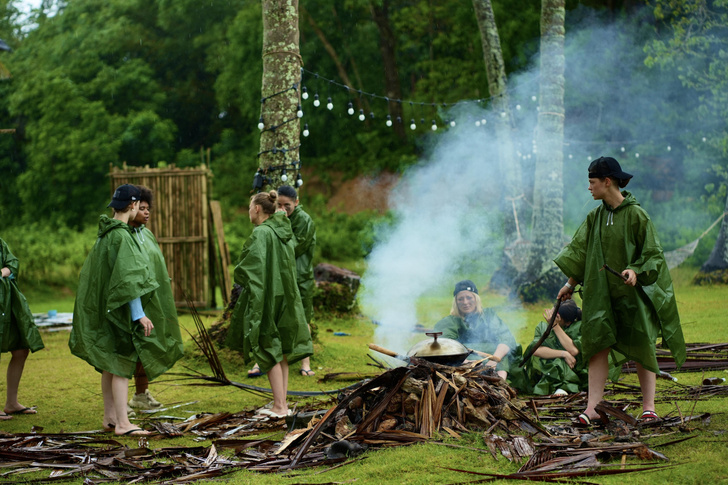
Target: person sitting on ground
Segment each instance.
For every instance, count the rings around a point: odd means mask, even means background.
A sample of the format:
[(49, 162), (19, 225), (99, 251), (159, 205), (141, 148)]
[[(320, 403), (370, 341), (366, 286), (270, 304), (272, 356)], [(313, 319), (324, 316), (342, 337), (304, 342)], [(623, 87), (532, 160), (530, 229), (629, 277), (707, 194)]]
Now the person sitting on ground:
[[(164, 257), (155, 237), (147, 227), (152, 210), (153, 192), (145, 186), (136, 186), (140, 191), (140, 199), (139, 210), (135, 218), (129, 222), (134, 237), (148, 261), (148, 267), (152, 271), (159, 286), (145, 307), (145, 312), (154, 323), (155, 329), (156, 346), (148, 348), (156, 355), (150, 361), (155, 366), (154, 375), (160, 375), (170, 369), (183, 355), (184, 351), (170, 279)], [(155, 409), (161, 407), (161, 403), (154, 398), (149, 391), (149, 379), (140, 359), (137, 363), (134, 375), (135, 385), (135, 394), (128, 403), (131, 408), (142, 409)]]
[[(313, 220), (303, 209), (299, 202), (297, 191), (292, 186), (284, 185), (278, 188), (278, 209), (284, 211), (289, 219), (296, 243), (295, 249), (297, 284), (304, 309), (306, 320), (309, 325), (309, 331), (313, 313), (313, 293), (315, 286), (313, 267), (313, 259), (316, 242), (316, 229)], [(315, 372), (311, 369), (310, 357), (302, 358), (300, 373), (305, 376), (314, 376)], [(257, 363), (248, 373), (248, 377), (256, 377), (262, 375)]]
[(232, 315), (226, 341), (227, 346), (242, 353), (245, 363), (256, 362), (269, 379), (273, 395), (273, 405), (271, 409), (264, 408), (258, 409), (258, 417), (282, 418), (289, 414), (287, 397), (289, 365), (313, 354), (313, 347), (296, 281), (294, 238), (290, 222), (283, 212), (276, 212), (277, 191), (258, 193), (250, 199), (249, 216), (255, 227), (243, 247), (239, 261), (234, 272), (234, 281), (242, 287)]
[[(453, 292), (454, 298), (450, 315), (442, 319), (435, 325), (434, 330), (442, 333), (442, 337), (457, 340), (468, 348), (495, 356), (501, 362), (491, 359), (486, 365), (490, 367), (494, 367), (499, 377), (506, 379), (511, 370), (516, 371), (521, 354), (521, 348), (508, 328), (492, 308), (483, 308), (476, 284), (469, 280), (464, 280), (457, 283)], [(469, 358), (481, 358), (475, 354)]]
[(19, 267), (19, 260), (13, 254), (4, 240), (0, 239), (0, 352), (10, 352), (11, 358), (7, 368), (6, 399), (4, 410), (0, 415), (0, 420), (10, 420), (13, 414), (36, 414), (37, 410), (33, 407), (26, 407), (18, 402), (18, 389), (27, 357), (30, 351), (35, 352), (45, 347), (30, 310), (26, 299), (19, 289), (17, 283)]
[(81, 269), (73, 314), (73, 327), (69, 340), (69, 348), (74, 355), (86, 361), (101, 373), (101, 387), (104, 407), (103, 428), (118, 435), (147, 436), (149, 432), (131, 424), (127, 412), (128, 384), (140, 359), (151, 380), (155, 378), (158, 367), (153, 364), (154, 354), (147, 346), (154, 347), (156, 339), (151, 338), (154, 326), (143, 310), (159, 285), (150, 270), (148, 260), (134, 240), (129, 223), (138, 213), (140, 192), (134, 185), (124, 184), (117, 188), (109, 205), (113, 211), (113, 218), (104, 214), (100, 216), (97, 238)]
[[(538, 395), (547, 395), (551, 394), (562, 395), (579, 392), (586, 389), (588, 385), (588, 376), (587, 367), (581, 357), (581, 310), (574, 300), (567, 300), (561, 303), (552, 331), (539, 348), (535, 350), (531, 358), (523, 365), (532, 393)], [(526, 350), (526, 355), (535, 346), (546, 330), (553, 313), (553, 307), (544, 311), (543, 316), (545, 320), (539, 323), (535, 329), (533, 341)]]

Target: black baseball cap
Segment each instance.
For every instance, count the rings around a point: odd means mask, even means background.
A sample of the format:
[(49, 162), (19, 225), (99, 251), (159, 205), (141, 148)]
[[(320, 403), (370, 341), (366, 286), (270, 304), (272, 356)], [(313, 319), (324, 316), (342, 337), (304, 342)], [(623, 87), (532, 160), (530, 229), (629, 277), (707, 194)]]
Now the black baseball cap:
[(618, 161), (611, 157), (601, 157), (593, 161), (592, 161), (588, 168), (589, 178), (601, 178), (612, 177), (618, 180), (627, 180), (632, 179), (633, 175), (622, 171), (621, 167)]
[(458, 293), (462, 291), (469, 291), (478, 294), (477, 286), (470, 280), (463, 280), (457, 283), (456, 283), (453, 295), (457, 296)]
[(118, 209), (122, 209), (126, 207), (131, 203), (135, 201), (140, 200), (141, 192), (136, 186), (129, 184), (123, 184), (116, 188), (111, 201), (107, 207)]

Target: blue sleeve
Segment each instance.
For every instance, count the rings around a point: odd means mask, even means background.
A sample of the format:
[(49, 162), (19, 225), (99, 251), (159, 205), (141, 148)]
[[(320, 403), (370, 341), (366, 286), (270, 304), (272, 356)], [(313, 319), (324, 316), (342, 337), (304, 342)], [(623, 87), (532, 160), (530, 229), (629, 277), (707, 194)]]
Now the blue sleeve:
[(140, 298), (136, 298), (128, 303), (131, 311), (131, 317), (132, 321), (136, 321), (146, 316), (143, 310), (142, 304)]

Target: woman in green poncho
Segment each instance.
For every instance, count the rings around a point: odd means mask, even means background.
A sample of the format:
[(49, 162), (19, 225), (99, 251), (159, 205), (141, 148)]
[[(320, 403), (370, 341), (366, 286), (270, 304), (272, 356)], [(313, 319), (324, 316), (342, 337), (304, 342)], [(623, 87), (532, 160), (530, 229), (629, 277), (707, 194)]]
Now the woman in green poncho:
[(0, 239), (0, 352), (10, 352), (11, 358), (7, 368), (6, 397), (4, 412), (0, 413), (0, 420), (7, 420), (12, 418), (11, 414), (36, 414), (36, 409), (26, 407), (18, 402), (18, 390), (24, 367), (28, 354), (45, 348), (25, 298), (18, 288), (17, 281), (19, 269), (19, 261), (13, 254), (4, 240)]
[(242, 289), (233, 311), (226, 344), (233, 349), (241, 351), (246, 363), (254, 361), (269, 378), (274, 400), (272, 409), (259, 409), (259, 415), (276, 418), (285, 417), (289, 412), (286, 398), (289, 365), (311, 355), (313, 348), (296, 280), (294, 240), (290, 222), (283, 212), (276, 212), (277, 192), (258, 193), (250, 200), (249, 217), (255, 228), (245, 244), (234, 273), (234, 280)]
[[(145, 186), (136, 186), (140, 191), (140, 204), (136, 217), (129, 223), (132, 228), (132, 233), (145, 256), (159, 286), (143, 310), (154, 323), (154, 338), (143, 350), (151, 354), (147, 364), (152, 367), (151, 374), (158, 376), (170, 369), (183, 355), (184, 350), (169, 275), (164, 257), (155, 237), (147, 227), (151, 215), (153, 200), (153, 192)], [(130, 408), (147, 409), (161, 408), (161, 403), (155, 399), (148, 390), (149, 378), (141, 360), (137, 362), (134, 378), (136, 391), (129, 403)]]
[(73, 327), (69, 340), (69, 347), (73, 354), (85, 360), (101, 373), (101, 384), (104, 406), (103, 428), (118, 435), (143, 436), (149, 433), (131, 424), (127, 415), (128, 381), (133, 375), (139, 359), (147, 372), (155, 368), (148, 347), (155, 339), (151, 337), (154, 325), (144, 312), (144, 306), (148, 304), (159, 285), (149, 270), (147, 260), (134, 240), (128, 223), (138, 213), (140, 192), (134, 185), (126, 184), (118, 187), (109, 205), (113, 210), (113, 219), (105, 215), (100, 216), (98, 237), (81, 270), (73, 315)]
[[(589, 213), (572, 240), (558, 255), (554, 261), (569, 279), (557, 296), (561, 299), (571, 298), (575, 285), (581, 283), (583, 287), (582, 351), (584, 360), (589, 362), (589, 390), (587, 408), (577, 419), (581, 424), (589, 425), (598, 415), (595, 407), (602, 399), (608, 372), (608, 362), (610, 350), (614, 364), (619, 365), (628, 360), (635, 360), (642, 394), (643, 420), (658, 420), (654, 403), (656, 374), (659, 370), (656, 357), (656, 339), (661, 335), (665, 346), (669, 348), (679, 368), (685, 360), (685, 346), (670, 274), (653, 224), (647, 214), (638, 204), (633, 195), (620, 189), (626, 186), (633, 175), (623, 172), (618, 162), (612, 157), (602, 157), (589, 164), (589, 189), (594, 199), (603, 201), (601, 205)], [(622, 279), (602, 269), (605, 264), (621, 273)]]
[(506, 379), (511, 371), (520, 376), (518, 365), (521, 355), (521, 348), (508, 328), (492, 308), (483, 308), (476, 285), (471, 280), (464, 280), (457, 283), (453, 292), (454, 298), (450, 315), (442, 319), (435, 325), (434, 330), (442, 333), (442, 337), (456, 340), (471, 349), (491, 354), (497, 358), (489, 361), (486, 365), (490, 367), (494, 367), (501, 378)]
[[(550, 394), (561, 395), (579, 392), (586, 389), (587, 381), (587, 369), (581, 355), (581, 310), (573, 300), (566, 300), (560, 306), (551, 333), (534, 352), (532, 357), (524, 364), (524, 370), (528, 377), (530, 390), (534, 395), (546, 395)], [(528, 354), (532, 347), (536, 345), (546, 330), (553, 313), (553, 307), (545, 310), (543, 316), (545, 320), (538, 324), (534, 333), (534, 339), (524, 353)]]
[[(284, 210), (289, 219), (295, 240), (295, 249), (297, 284), (304, 309), (306, 320), (309, 326), (313, 315), (313, 293), (315, 285), (313, 266), (313, 259), (316, 242), (316, 231), (314, 222), (309, 215), (305, 212), (300, 204), (296, 190), (287, 184), (278, 188), (277, 206), (279, 210)], [(310, 357), (302, 358), (300, 373), (305, 376), (314, 376), (315, 372), (310, 367)], [(259, 368), (256, 364), (248, 373), (249, 378), (261, 375)]]

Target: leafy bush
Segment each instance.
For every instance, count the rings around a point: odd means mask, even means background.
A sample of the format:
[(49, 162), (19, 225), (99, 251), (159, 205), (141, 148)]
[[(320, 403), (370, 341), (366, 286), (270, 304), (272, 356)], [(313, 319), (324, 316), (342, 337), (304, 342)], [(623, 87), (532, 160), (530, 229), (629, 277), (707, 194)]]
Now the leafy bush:
[(90, 226), (82, 231), (76, 231), (64, 226), (54, 228), (50, 226), (38, 223), (20, 226), (6, 229), (2, 236), (20, 262), (20, 281), (21, 287), (39, 287), (57, 286), (75, 289), (78, 281), (78, 275), (85, 259), (96, 239), (96, 226)]

